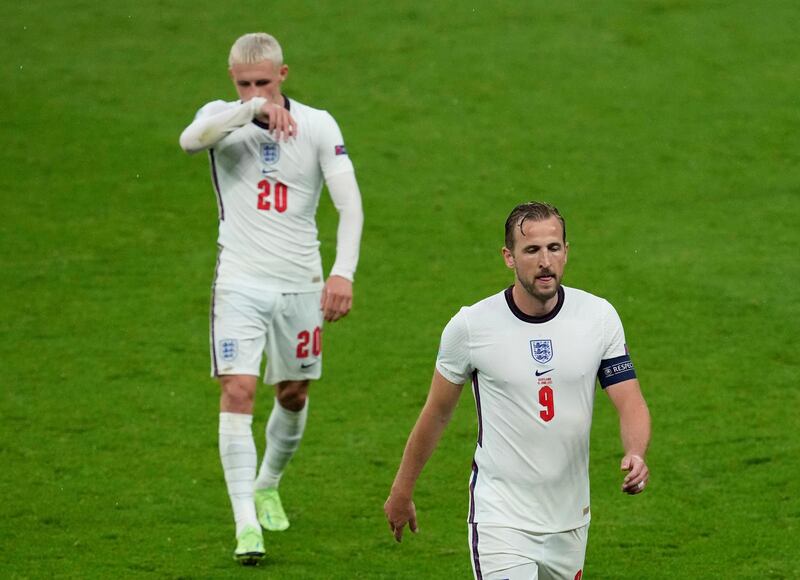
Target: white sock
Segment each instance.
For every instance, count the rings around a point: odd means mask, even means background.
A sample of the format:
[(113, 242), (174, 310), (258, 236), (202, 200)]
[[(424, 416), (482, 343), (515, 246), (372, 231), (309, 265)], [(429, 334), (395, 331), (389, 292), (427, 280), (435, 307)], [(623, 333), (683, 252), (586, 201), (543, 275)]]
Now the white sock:
[(236, 536), (240, 534), (244, 526), (251, 525), (258, 528), (259, 524), (257, 519), (253, 496), (257, 458), (256, 449), (251, 427), (252, 423), (252, 415), (235, 413), (221, 412), (219, 418), (219, 450), (228, 492), (231, 501), (236, 527)]
[(286, 466), (298, 448), (305, 428), (308, 411), (308, 398), (304, 407), (299, 411), (295, 412), (285, 409), (275, 400), (274, 405), (265, 429), (267, 444), (263, 460), (255, 484), (255, 489), (261, 489), (278, 486), (281, 477)]

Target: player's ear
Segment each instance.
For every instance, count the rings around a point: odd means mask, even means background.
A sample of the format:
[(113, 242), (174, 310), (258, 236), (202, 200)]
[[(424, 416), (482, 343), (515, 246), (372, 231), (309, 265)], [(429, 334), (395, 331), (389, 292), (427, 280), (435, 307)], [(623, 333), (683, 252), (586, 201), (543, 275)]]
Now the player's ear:
[(569, 243), (567, 242), (565, 242), (565, 259), (564, 261), (565, 265), (568, 259)]
[(282, 82), (285, 81), (288, 76), (289, 69), (288, 65), (284, 64), (280, 66), (279, 71), (279, 75), (281, 79)]
[(508, 268), (515, 269), (515, 263), (514, 259), (513, 254), (508, 248), (504, 247), (501, 250), (505, 263)]

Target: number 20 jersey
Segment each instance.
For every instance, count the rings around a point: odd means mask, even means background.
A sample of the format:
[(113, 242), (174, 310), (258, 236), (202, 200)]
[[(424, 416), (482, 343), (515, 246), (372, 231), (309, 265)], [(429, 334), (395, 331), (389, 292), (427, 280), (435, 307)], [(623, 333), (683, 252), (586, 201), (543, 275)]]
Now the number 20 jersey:
[[(353, 169), (338, 125), (328, 112), (312, 108), (287, 98), (285, 102), (297, 124), (297, 136), (276, 143), (264, 124), (255, 120), (229, 133), (209, 150), (213, 184), (217, 193), (219, 216), (219, 254), (216, 279), (216, 286), (247, 286), (281, 292), (310, 292), (322, 289), (322, 268), (315, 216), (324, 179)], [(196, 118), (219, 113), (230, 107), (240, 106), (240, 102), (213, 101), (201, 108)]]
[(436, 367), (443, 377), (459, 385), (471, 380), (478, 414), (478, 439), (470, 481), (469, 523), (502, 525), (539, 533), (555, 533), (574, 529), (589, 523), (589, 443), (596, 379), (605, 387), (636, 376), (627, 354), (622, 324), (614, 308), (605, 300), (574, 288), (560, 287), (556, 308), (544, 317), (530, 317), (519, 310), (514, 303), (511, 288), (458, 311), (443, 331)]

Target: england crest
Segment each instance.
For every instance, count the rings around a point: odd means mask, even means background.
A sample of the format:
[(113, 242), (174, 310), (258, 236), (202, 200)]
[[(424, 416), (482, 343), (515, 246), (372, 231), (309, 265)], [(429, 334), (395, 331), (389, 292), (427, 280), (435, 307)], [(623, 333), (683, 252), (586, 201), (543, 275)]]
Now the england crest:
[(546, 364), (552, 359), (553, 355), (552, 341), (549, 339), (530, 340), (530, 347), (532, 356), (535, 361), (540, 364)]
[(224, 339), (219, 341), (220, 347), (220, 351), (221, 359), (226, 362), (230, 362), (236, 359), (238, 355), (238, 340), (234, 339)]
[(272, 142), (270, 143), (261, 143), (261, 158), (263, 163), (268, 165), (275, 164), (279, 160), (280, 154), (280, 149), (277, 143)]

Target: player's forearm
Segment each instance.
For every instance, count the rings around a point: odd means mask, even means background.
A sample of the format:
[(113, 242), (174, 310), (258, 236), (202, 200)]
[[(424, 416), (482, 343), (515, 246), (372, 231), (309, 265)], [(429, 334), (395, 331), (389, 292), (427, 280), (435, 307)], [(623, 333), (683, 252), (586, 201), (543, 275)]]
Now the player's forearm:
[(332, 200), (339, 214), (339, 222), (337, 230), (337, 242), (336, 259), (331, 271), (331, 275), (338, 275), (353, 281), (359, 256), (360, 242), (364, 219), (360, 193), (354, 172), (347, 172), (332, 176), (326, 180)]
[(641, 396), (630, 401), (620, 408), (620, 432), (623, 446), (626, 455), (637, 455), (644, 458), (648, 448), (651, 434), (651, 421), (648, 408), (643, 398)]
[(404, 451), (402, 461), (392, 486), (392, 494), (401, 497), (411, 497), (417, 480), (423, 469), (436, 447), (452, 415), (452, 410), (443, 412), (430, 407), (426, 403), (410, 435)]
[(234, 130), (251, 122), (266, 102), (264, 98), (256, 97), (245, 103), (217, 114), (197, 119), (184, 130), (180, 137), (180, 146), (188, 153), (195, 153), (211, 147)]

